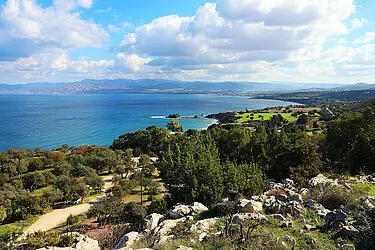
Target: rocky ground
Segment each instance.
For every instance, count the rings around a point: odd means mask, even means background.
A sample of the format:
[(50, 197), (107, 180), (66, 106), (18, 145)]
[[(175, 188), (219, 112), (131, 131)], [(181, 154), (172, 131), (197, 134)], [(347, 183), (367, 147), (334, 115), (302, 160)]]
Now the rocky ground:
[[(374, 208), (375, 198), (372, 194), (375, 189), (375, 178), (368, 176), (363, 176), (348, 178), (327, 178), (323, 175), (319, 175), (309, 181), (306, 188), (297, 188), (292, 180), (287, 179), (279, 183), (272, 180), (267, 180), (268, 190), (260, 196), (245, 197), (232, 201), (226, 199), (210, 209), (201, 203), (195, 202), (189, 205), (179, 204), (175, 206), (165, 215), (155, 213), (148, 215), (145, 219), (143, 232), (130, 232), (123, 236), (115, 249), (230, 249), (236, 246), (240, 248), (283, 249), (348, 249), (366, 249), (359, 247), (359, 238), (372, 228), (370, 224), (363, 221), (369, 217), (361, 216)], [(79, 247), (63, 248), (65, 249), (100, 249), (97, 241), (78, 235)], [(85, 248), (85, 241), (89, 245)]]

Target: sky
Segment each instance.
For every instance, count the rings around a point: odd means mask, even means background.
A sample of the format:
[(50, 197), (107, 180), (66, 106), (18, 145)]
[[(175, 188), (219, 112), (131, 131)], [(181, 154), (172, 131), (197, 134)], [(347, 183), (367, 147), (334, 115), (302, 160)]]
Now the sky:
[(375, 0), (218, 0), (214, 1), (196, 0), (0, 0), (0, 83), (61, 82), (79, 81), (85, 79), (114, 79), (118, 78), (141, 79), (171, 79), (189, 81), (239, 81), (272, 82), (339, 83), (375, 82), (375, 5)]

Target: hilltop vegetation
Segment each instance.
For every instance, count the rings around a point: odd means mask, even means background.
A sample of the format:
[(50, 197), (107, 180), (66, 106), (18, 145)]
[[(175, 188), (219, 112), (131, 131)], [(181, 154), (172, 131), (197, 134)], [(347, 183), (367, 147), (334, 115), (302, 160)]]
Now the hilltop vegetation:
[[(165, 213), (178, 203), (190, 204), (194, 202), (200, 202), (207, 206), (210, 213), (229, 217), (243, 197), (259, 202), (255, 197), (269, 191), (261, 206), (270, 209), (266, 199), (285, 199), (279, 195), (293, 195), (287, 190), (269, 189), (270, 178), (275, 183), (288, 179), (293, 180), (293, 190), (300, 193), (310, 180), (321, 173), (337, 176), (367, 175), (375, 172), (375, 113), (373, 108), (357, 109), (361, 112), (344, 112), (339, 115), (327, 115), (327, 107), (314, 107), (307, 110), (295, 110), (291, 108), (269, 109), (269, 116), (251, 123), (251, 114), (264, 114), (264, 111), (250, 111), (228, 115), (234, 122), (212, 127), (205, 131), (188, 130), (184, 133), (169, 134), (166, 128), (153, 127), (122, 135), (114, 141), (109, 149), (92, 146), (73, 148), (67, 146), (51, 151), (38, 149), (34, 151), (12, 149), (0, 155), (1, 178), (0, 184), (2, 227), (6, 227), (47, 211), (68, 201), (101, 192), (103, 185), (100, 175), (113, 173), (113, 188), (108, 191), (106, 199), (90, 208), (86, 218), (93, 218), (97, 226), (107, 228), (105, 235), (98, 239), (103, 248), (113, 248), (123, 235), (131, 231), (143, 232), (143, 218), (150, 213)], [(350, 199), (354, 194), (365, 199), (375, 191), (372, 183), (355, 183), (349, 190), (322, 187), (309, 195), (331, 211), (344, 206), (347, 211), (361, 211), (369, 224), (360, 224), (355, 230), (367, 230), (371, 237), (372, 213), (360, 208), (360, 201)], [(340, 243), (325, 227), (310, 236), (319, 241), (316, 246), (336, 248)], [(234, 240), (242, 231), (236, 227), (225, 233), (229, 243), (217, 238), (210, 243), (228, 247), (244, 244)], [(271, 220), (257, 228), (259, 233), (270, 233), (282, 236), (285, 232)], [(90, 234), (85, 220), (70, 218), (77, 225), (65, 229), (78, 231)], [(292, 228), (289, 232), (304, 247), (308, 246), (306, 233), (296, 233)], [(305, 218), (314, 218), (316, 226), (321, 225), (322, 218), (308, 210), (302, 210)], [(345, 242), (361, 245), (365, 241), (355, 238), (339, 236)], [(142, 197), (139, 203), (128, 203), (126, 198), (137, 193)], [(176, 235), (188, 235), (189, 224), (176, 229)], [(46, 246), (32, 243), (40, 237), (33, 235), (24, 242), (28, 246)], [(310, 126), (314, 128), (314, 121), (318, 122), (320, 133), (306, 133)], [(3, 237), (3, 245), (15, 235), (9, 230)], [(299, 230), (304, 227), (295, 216), (291, 220)], [(246, 241), (247, 247), (259, 247), (260, 242)], [(159, 160), (154, 165), (148, 156), (157, 156)], [(133, 156), (141, 156), (137, 165), (133, 160)], [(253, 230), (251, 226), (243, 224), (242, 229)], [(287, 216), (289, 210), (277, 211)], [(272, 236), (268, 244), (274, 241)]]

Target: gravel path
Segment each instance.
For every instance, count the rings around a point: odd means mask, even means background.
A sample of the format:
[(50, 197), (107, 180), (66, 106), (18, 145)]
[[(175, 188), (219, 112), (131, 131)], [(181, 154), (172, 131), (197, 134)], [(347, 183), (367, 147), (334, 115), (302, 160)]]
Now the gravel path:
[[(52, 229), (56, 227), (65, 222), (70, 215), (78, 215), (87, 212), (92, 205), (101, 201), (105, 197), (105, 193), (102, 196), (96, 197), (88, 203), (72, 206), (60, 209), (56, 209), (49, 213), (43, 215), (39, 218), (37, 222), (36, 222), (24, 231), (24, 235), (35, 232), (40, 231), (47, 231)], [(112, 186), (112, 176), (108, 176), (103, 178), (105, 182), (104, 188), (107, 189)]]

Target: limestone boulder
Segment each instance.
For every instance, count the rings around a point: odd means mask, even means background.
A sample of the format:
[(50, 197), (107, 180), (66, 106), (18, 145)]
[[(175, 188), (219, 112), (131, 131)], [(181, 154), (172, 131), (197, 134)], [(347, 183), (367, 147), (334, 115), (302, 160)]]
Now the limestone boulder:
[(322, 184), (328, 184), (337, 185), (337, 181), (330, 179), (326, 177), (322, 174), (320, 174), (310, 180), (308, 183), (308, 186), (313, 187)]
[(236, 223), (241, 223), (247, 221), (253, 220), (258, 221), (265, 221), (268, 219), (264, 215), (256, 213), (238, 213), (233, 215), (233, 222)]
[(169, 211), (168, 216), (173, 219), (177, 219), (190, 215), (191, 211), (189, 206), (187, 205), (175, 205), (171, 211)]
[[(75, 238), (77, 242), (74, 246), (68, 247), (54, 247), (51, 249), (58, 250), (89, 250), (87, 249), (94, 250), (100, 250), (100, 248), (97, 240), (92, 239), (84, 235), (82, 235), (78, 233), (69, 233), (69, 235), (73, 235)], [(45, 248), (41, 248), (37, 250), (47, 250), (52, 248), (47, 247)], [(64, 234), (61, 236), (63, 236), (68, 234)]]
[(157, 227), (161, 219), (165, 218), (164, 217), (163, 215), (155, 213), (148, 215), (145, 219), (144, 226), (144, 230), (147, 231), (151, 231)]
[(139, 234), (138, 232), (131, 232), (126, 234), (125, 234), (117, 245), (115, 249), (122, 250), (131, 249), (131, 248), (134, 243), (138, 238)]
[(219, 219), (219, 218), (215, 217), (217, 218), (211, 218), (197, 221), (196, 223), (191, 226), (190, 231), (199, 234), (204, 233), (208, 233), (213, 226), (214, 226)]
[(203, 204), (198, 202), (194, 202), (190, 207), (191, 211), (191, 215), (193, 215), (208, 211), (208, 208), (204, 205)]

